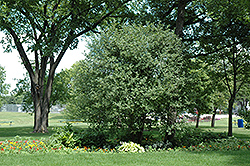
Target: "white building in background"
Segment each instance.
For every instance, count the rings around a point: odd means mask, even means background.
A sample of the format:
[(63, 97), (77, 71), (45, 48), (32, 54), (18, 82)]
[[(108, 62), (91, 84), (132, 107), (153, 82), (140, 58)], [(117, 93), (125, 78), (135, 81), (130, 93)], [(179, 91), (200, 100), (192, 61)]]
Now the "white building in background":
[[(5, 104), (0, 108), (0, 112), (23, 112), (23, 109), (22, 104)], [(50, 110), (52, 112), (59, 112), (63, 110), (64, 108), (63, 106), (55, 105), (57, 106), (52, 106)]]
[(5, 104), (0, 108), (0, 112), (22, 112), (22, 104)]

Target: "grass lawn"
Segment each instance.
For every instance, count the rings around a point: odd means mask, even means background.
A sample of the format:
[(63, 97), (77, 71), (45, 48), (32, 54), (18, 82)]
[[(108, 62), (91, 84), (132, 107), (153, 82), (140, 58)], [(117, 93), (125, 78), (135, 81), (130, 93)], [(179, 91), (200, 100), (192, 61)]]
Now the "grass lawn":
[[(65, 118), (62, 114), (58, 113), (50, 113), (49, 116), (49, 133), (41, 134), (43, 133), (32, 133), (33, 129), (33, 115), (27, 114), (28, 113), (10, 112), (0, 112), (0, 122), (7, 121), (14, 121), (14, 122), (13, 126), (5, 125), (0, 126), (0, 141), (3, 141), (7, 139), (10, 139), (18, 135), (18, 136), (23, 137), (29, 137), (35, 139), (39, 139), (42, 137), (46, 138), (53, 134), (53, 132), (52, 128), (65, 125), (64, 123), (60, 123), (60, 121), (65, 119)], [(82, 123), (78, 123), (80, 124), (74, 124), (74, 126), (81, 127), (86, 127), (86, 124)]]
[(72, 166), (86, 165), (90, 166), (94, 165), (121, 166), (145, 166), (149, 165), (156, 166), (201, 166), (205, 165), (214, 166), (228, 166), (243, 165), (245, 166), (250, 165), (249, 151), (240, 151), (218, 152), (212, 152), (214, 151), (206, 152), (182, 152), (159, 152), (135, 154), (128, 153), (128, 154), (115, 153), (113, 154), (88, 153), (80, 154), (69, 154), (71, 155), (53, 153), (47, 154), (30, 154), (8, 155), (1, 155), (1, 166), (8, 166), (12, 165), (25, 166), (39, 166), (43, 165), (56, 166), (60, 165), (61, 166), (71, 165)]
[[(216, 120), (215, 125), (215, 127), (213, 128), (211, 128), (211, 122), (200, 122), (199, 124), (199, 128), (206, 130), (209, 130), (217, 133), (226, 132), (228, 131), (228, 119), (226, 118), (224, 118), (220, 120)], [(238, 126), (233, 124), (233, 135), (238, 138), (245, 139), (250, 139), (250, 130), (248, 129), (242, 128), (238, 128)], [(236, 120), (240, 118), (238, 118), (233, 118), (233, 120)], [(195, 123), (192, 124), (195, 125)]]
[[(90, 166), (93, 165), (128, 166), (150, 165), (157, 166), (166, 166), (170, 165), (177, 166), (199, 166), (203, 165), (216, 166), (228, 166), (239, 165), (250, 166), (250, 151), (246, 150), (242, 150), (238, 151), (210, 151), (194, 152), (182, 151), (158, 152), (138, 153), (134, 154), (130, 153), (109, 153), (105, 154), (101, 153), (84, 153), (62, 154), (54, 152), (53, 153), (17, 154), (0, 154), (0, 165), (3, 166), (39, 166), (43, 165), (54, 166), (64, 166), (69, 165), (73, 166), (86, 165)], [(65, 119), (62, 114), (50, 114), (49, 121), (49, 129), (50, 133), (44, 134), (32, 133), (33, 116), (25, 113), (20, 113), (0, 112), (0, 121), (15, 121), (12, 126), (5, 125), (0, 127), (0, 141), (9, 140), (18, 135), (22, 137), (30, 137), (33, 139), (37, 139), (49, 137), (53, 132), (50, 128), (65, 125), (59, 121)], [(201, 122), (199, 127), (205, 130), (210, 130), (214, 132), (227, 132), (227, 119), (222, 119), (217, 121), (216, 120), (215, 128), (210, 128), (210, 122)], [(233, 133), (236, 137), (250, 139), (250, 131), (243, 128), (238, 128), (235, 124), (233, 127)], [(86, 124), (80, 123), (73, 126), (85, 128)]]

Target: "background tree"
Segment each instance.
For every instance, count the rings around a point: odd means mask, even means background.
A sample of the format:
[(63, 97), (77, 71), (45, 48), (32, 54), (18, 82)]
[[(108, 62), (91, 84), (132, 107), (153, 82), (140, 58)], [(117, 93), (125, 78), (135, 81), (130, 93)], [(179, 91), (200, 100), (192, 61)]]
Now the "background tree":
[(247, 83), (243, 85), (241, 89), (237, 95), (236, 100), (237, 105), (238, 103), (238, 110), (237, 114), (243, 118), (247, 123), (245, 126), (246, 128), (250, 128), (250, 124), (249, 126), (250, 120), (250, 113), (249, 108), (250, 94), (249, 87), (250, 89), (249, 85), (250, 86), (248, 82)]
[[(249, 2), (244, 0), (229, 1), (229, 0), (216, 1), (208, 0), (199, 1), (193, 0), (146, 0), (141, 9), (142, 16), (140, 17), (140, 21), (160, 22), (171, 29), (175, 30), (175, 32), (187, 46), (185, 50), (186, 56), (186, 64), (189, 64), (191, 59), (199, 57), (203, 61), (208, 61), (203, 58), (211, 57), (218, 56), (217, 52), (222, 52), (226, 49), (234, 47), (239, 44), (240, 44), (242, 48), (249, 48), (249, 19)], [(231, 120), (229, 120), (229, 135), (232, 135), (231, 131), (232, 127)], [(232, 103), (229, 107), (229, 119), (232, 119), (231, 113)], [(234, 99), (234, 93), (231, 94), (230, 104)]]
[[(108, 18), (112, 15), (116, 15), (119, 7), (120, 9), (125, 4), (131, 0), (117, 0), (113, 1), (107, 0), (102, 1), (90, 0), (92, 1), (80, 0), (76, 1), (70, 0), (17, 0), (13, 1), (5, 0), (0, 0), (0, 28), (6, 34), (6, 38), (5, 42), (8, 44), (7, 49), (12, 47), (17, 49), (24, 65), (29, 75), (31, 84), (31, 92), (35, 113), (35, 117), (34, 132), (48, 132), (47, 127), (49, 108), (51, 98), (52, 86), (56, 68), (63, 57), (67, 49), (72, 49), (76, 48), (78, 41), (78, 37), (85, 35), (90, 32), (96, 31), (97, 27), (102, 24), (104, 20)], [(33, 60), (29, 59), (28, 54), (28, 50), (34, 55)], [(48, 75), (46, 78), (46, 71), (48, 71)]]
[(140, 25), (122, 26), (118, 28), (113, 27), (106, 32), (97, 37), (93, 38), (89, 46), (91, 52), (86, 55), (86, 60), (80, 61), (73, 67), (74, 73), (72, 81), (72, 87), (75, 97), (68, 105), (68, 110), (71, 115), (82, 118), (90, 122), (100, 130), (107, 130), (115, 134), (123, 132), (123, 137), (118, 134), (122, 140), (129, 140), (140, 143), (146, 126), (148, 117), (162, 115), (161, 123), (166, 127), (166, 118), (162, 119), (174, 108), (178, 111), (179, 97), (178, 93), (183, 84), (181, 68), (182, 69), (181, 43), (173, 33), (168, 30), (164, 30), (159, 26), (150, 25), (144, 26)]
[(250, 86), (249, 82), (246, 82), (242, 87), (237, 95), (237, 99), (236, 97), (237, 102), (239, 102), (240, 108), (240, 110), (248, 110), (248, 106), (250, 99)]
[(22, 97), (22, 102), (20, 103), (24, 104), (22, 106), (22, 110), (26, 112), (30, 112), (34, 113), (34, 108), (33, 101), (30, 91), (31, 89), (30, 84), (30, 80), (27, 72), (26, 74), (25, 74), (23, 79), (18, 79), (17, 81), (16, 88), (12, 91), (12, 95), (18, 97)]
[(4, 101), (3, 95), (7, 94), (8, 93), (8, 89), (10, 85), (5, 83), (6, 76), (4, 68), (1, 66), (0, 67), (0, 108), (1, 108)]
[(191, 35), (193, 34), (189, 32), (196, 29), (197, 23), (203, 22), (206, 17), (205, 16), (205, 9), (203, 5), (200, 1), (192, 0), (145, 0), (142, 6), (141, 4), (140, 12), (143, 13), (139, 16), (138, 20), (144, 22), (148, 21), (156, 23), (162, 23), (165, 27), (165, 28), (169, 27), (170, 29), (174, 30), (176, 35), (177, 35), (185, 40), (194, 40)]
[(215, 75), (218, 79), (218, 80), (222, 80), (226, 87), (229, 94), (228, 103), (229, 122), (228, 129), (228, 135), (232, 137), (232, 111), (234, 102), (237, 94), (243, 85), (248, 81), (249, 75), (249, 40), (250, 30), (248, 25), (250, 25), (246, 17), (247, 12), (246, 7), (241, 5), (238, 1), (232, 1), (225, 0), (221, 1), (206, 1), (206, 5), (208, 14), (208, 21), (204, 24), (200, 26), (202, 33), (208, 35), (201, 36), (199, 44), (203, 51), (197, 55), (209, 62), (214, 69)]
[(13, 94), (9, 95), (7, 95), (3, 97), (4, 104), (22, 104), (23, 100), (23, 96), (22, 95), (18, 96), (17, 96)]
[(212, 86), (212, 82), (208, 74), (207, 66), (206, 62), (196, 59), (192, 59), (190, 62), (188, 69), (188, 75), (189, 79), (186, 80), (189, 82), (186, 82), (185, 91), (188, 91), (189, 93), (187, 96), (189, 103), (187, 103), (187, 108), (193, 115), (195, 111), (199, 111), (198, 112), (196, 120), (196, 126), (198, 129), (199, 123), (200, 115), (210, 112), (212, 107), (212, 95), (213, 91)]
[(213, 89), (212, 100), (212, 112), (211, 127), (215, 127), (215, 122), (216, 118), (215, 117), (217, 113), (218, 109), (220, 112), (220, 113), (225, 110), (227, 109), (227, 102), (226, 100), (228, 95), (227, 95), (225, 90), (227, 89), (224, 88), (219, 90), (215, 87), (213, 88), (214, 90)]
[[(51, 99), (49, 107), (49, 109), (54, 105), (64, 105), (69, 100), (70, 96), (70, 79), (67, 75), (67, 70), (63, 70), (59, 73), (56, 73), (55, 76), (52, 91)], [(32, 97), (30, 93), (30, 80), (28, 75), (27, 72), (24, 78), (25, 79), (19, 79), (15, 89), (14, 89), (12, 93), (15, 98), (20, 98), (22, 99), (21, 103), (23, 104), (23, 111), (29, 112), (33, 112), (34, 114), (34, 106), (32, 101)], [(46, 81), (44, 84), (46, 85)]]

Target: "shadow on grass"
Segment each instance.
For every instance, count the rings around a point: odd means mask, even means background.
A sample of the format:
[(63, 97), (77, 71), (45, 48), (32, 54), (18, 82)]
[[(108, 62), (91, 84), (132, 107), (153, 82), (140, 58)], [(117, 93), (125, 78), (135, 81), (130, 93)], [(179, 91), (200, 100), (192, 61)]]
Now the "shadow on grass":
[[(242, 128), (240, 128), (233, 126), (233, 136), (234, 136), (241, 139), (250, 139), (250, 131)], [(200, 126), (199, 128), (203, 130), (207, 130), (208, 131), (210, 130), (215, 133), (224, 133), (226, 130), (226, 134), (228, 130), (227, 127), (223, 126), (216, 126), (213, 128), (212, 128), (209, 126)]]
[(249, 139), (250, 141), (250, 135), (248, 134), (244, 134), (240, 133), (242, 134), (234, 133), (233, 135), (238, 138), (245, 139)]
[[(236, 151), (214, 151), (196, 152), (186, 152), (192, 155), (195, 154), (203, 158), (204, 164), (205, 165), (217, 165), (217, 166), (221, 165), (225, 165), (229, 166), (234, 165), (250, 165), (250, 157), (249, 159), (250, 154), (250, 150), (240, 150)], [(206, 161), (208, 162), (205, 162)]]
[(211, 129), (209, 130), (218, 129), (226, 129), (226, 127), (224, 126), (217, 126), (213, 127), (209, 126), (199, 126), (199, 128), (204, 129)]
[(0, 141), (3, 141), (7, 139), (11, 139), (18, 135), (18, 136), (23, 137), (30, 137), (36, 139), (43, 137), (43, 138), (47, 138), (53, 134), (55, 132), (52, 129), (52, 127), (49, 127), (49, 133), (33, 133), (33, 128), (29, 126), (24, 126), (20, 127), (1, 127), (0, 130)]
[(58, 120), (65, 119), (65, 116), (62, 115), (58, 116), (59, 115), (55, 116), (51, 115), (52, 116), (48, 119), (53, 119)]

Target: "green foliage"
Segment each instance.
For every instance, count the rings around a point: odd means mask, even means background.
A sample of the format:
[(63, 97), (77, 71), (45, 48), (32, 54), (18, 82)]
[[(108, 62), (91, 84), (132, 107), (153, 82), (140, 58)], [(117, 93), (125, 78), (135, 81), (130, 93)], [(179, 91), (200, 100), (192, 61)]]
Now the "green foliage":
[(179, 123), (176, 128), (176, 132), (172, 142), (171, 142), (173, 145), (173, 147), (181, 147), (186, 146), (186, 147), (194, 145), (200, 145), (198, 144), (208, 142), (212, 142), (218, 139), (225, 138), (227, 138), (226, 133), (214, 133), (210, 131), (202, 131), (201, 129), (195, 128), (189, 125), (185, 124)]
[(184, 148), (188, 148), (186, 150), (199, 152), (200, 151), (233, 151), (246, 150), (250, 150), (250, 144), (249, 140), (242, 140), (234, 137), (230, 137), (226, 139), (215, 139), (214, 141), (208, 142), (203, 142), (199, 144), (194, 145)]
[(249, 35), (250, 37), (249, 21), (245, 18), (248, 14), (248, 8), (242, 4), (240, 0), (231, 1), (229, 0), (214, 1), (208, 0), (203, 0), (205, 7), (206, 5), (207, 17), (207, 21), (200, 25), (196, 35), (200, 36), (199, 45), (200, 49), (199, 58), (205, 60), (211, 67), (211, 75), (214, 79), (212, 80), (221, 80), (227, 89), (227, 94), (229, 94), (227, 99), (228, 103), (229, 122), (228, 129), (228, 135), (232, 137), (232, 113), (233, 105), (235, 101), (237, 94), (244, 85), (245, 83), (249, 81), (249, 47)]
[(155, 115), (170, 111), (170, 107), (176, 107), (180, 106), (179, 96), (183, 84), (182, 73), (182, 50), (180, 40), (169, 30), (165, 30), (159, 25), (148, 24), (147, 26), (137, 25), (124, 26), (118, 27), (115, 25), (99, 36), (94, 36), (89, 46), (91, 52), (86, 55), (86, 59), (75, 64), (72, 69), (73, 76), (72, 83), (72, 88), (74, 97), (67, 107), (68, 113), (75, 117), (79, 117), (83, 118), (102, 130), (110, 130), (115, 134), (121, 132), (118, 130), (124, 131), (127, 141), (141, 142), (141, 138), (146, 122), (146, 117), (152, 113)]
[[(0, 0), (0, 30), (4, 32), (6, 36), (0, 41), (4, 46), (5, 51), (11, 51), (11, 49), (17, 49), (21, 60), (29, 75), (31, 85), (30, 88), (35, 114), (34, 132), (48, 132), (47, 127), (47, 116), (49, 112), (49, 108), (51, 103), (51, 99), (52, 87), (56, 69), (61, 61), (65, 53), (69, 49), (75, 49), (77, 46), (79, 41), (79, 37), (88, 35), (108, 25), (105, 21), (112, 16), (120, 16), (121, 12), (130, 8), (126, 5), (130, 0), (117, 0), (113, 1), (107, 0), (102, 1), (90, 0), (80, 0), (76, 1), (70, 0), (16, 0), (18, 1)], [(31, 52), (32, 58), (27, 54)], [(120, 10), (121, 6), (124, 10)]]
[(187, 70), (188, 77), (186, 85), (186, 89), (189, 93), (187, 96), (188, 99), (187, 108), (190, 112), (191, 113), (193, 113), (195, 109), (198, 110), (199, 114), (203, 114), (208, 113), (211, 111), (212, 107), (212, 96), (214, 89), (212, 80), (209, 75), (208, 72), (207, 62), (196, 59), (191, 60), (190, 61), (189, 66)]
[(1, 97), (4, 97), (1, 95), (6, 94), (8, 93), (8, 89), (10, 85), (8, 84), (3, 83), (5, 82), (6, 76), (4, 68), (1, 66), (0, 67), (0, 109), (2, 105), (4, 101), (5, 100)]
[(23, 106), (22, 107), (23, 111), (28, 112), (32, 112), (34, 111), (33, 102), (33, 101), (30, 90), (31, 89), (30, 86), (31, 86), (30, 84), (30, 80), (27, 72), (25, 76), (23, 79), (16, 80), (18, 81), (16, 85), (16, 88), (13, 90), (12, 94), (15, 94), (13, 95), (18, 97), (22, 96), (23, 98), (22, 102)]
[(71, 124), (67, 123), (68, 124), (62, 127), (55, 128), (55, 134), (52, 135), (50, 139), (50, 144), (54, 146), (61, 145), (65, 145), (63, 146), (74, 148), (76, 146), (76, 142), (77, 140), (75, 138), (74, 132)]
[[(53, 105), (60, 104), (62, 105), (66, 103), (70, 97), (70, 84), (69, 86), (70, 80), (69, 82), (70, 77), (67, 76), (67, 70), (63, 70), (59, 73), (56, 73), (55, 76), (53, 85), (52, 89), (52, 93), (50, 103), (50, 107)], [(21, 104), (22, 103), (23, 105), (23, 110), (27, 112), (33, 112), (34, 110), (33, 103), (33, 99), (30, 90), (30, 80), (28, 75), (27, 72), (25, 76), (23, 79), (19, 79), (15, 89), (12, 91), (14, 97), (15, 95), (15, 98), (22, 98)], [(46, 82), (44, 84), (46, 87)]]
[[(43, 50), (43, 55), (47, 56), (53, 53), (58, 53), (62, 50), (64, 50), (66, 45), (71, 49), (76, 48), (78, 41), (77, 37), (86, 34), (90, 31), (95, 29), (99, 25), (101, 26), (102, 21), (108, 18), (111, 14), (116, 15), (120, 14), (123, 11), (129, 12), (128, 8), (125, 4), (130, 1), (121, 0), (111, 1), (107, 0), (103, 1), (93, 1), (95, 0), (88, 1), (84, 0), (76, 1), (61, 0), (63, 1), (48, 0), (44, 1), (40, 0), (16, 0), (18, 1), (1, 0), (0, 3), (1, 4), (0, 27), (5, 32), (7, 32), (6, 40), (1, 43), (10, 43), (11, 39), (10, 32), (10, 26), (17, 35), (22, 37), (20, 42), (25, 42), (28, 46), (28, 50)], [(6, 46), (6, 50), (10, 50), (12, 46), (10, 44)], [(123, 5), (123, 8), (117, 11), (116, 10)], [(106, 26), (106, 22), (102, 23)], [(35, 42), (30, 42), (35, 39)], [(43, 33), (41, 35), (37, 32)]]
[(80, 147), (84, 147), (84, 146), (88, 147), (92, 147), (92, 148), (96, 147), (100, 147), (102, 148), (106, 146), (112, 147), (118, 145), (116, 144), (114, 145), (108, 144), (108, 134), (103, 131), (99, 131), (91, 129), (84, 129), (82, 130), (78, 129), (74, 129), (72, 125), (68, 123), (66, 125), (62, 127), (58, 127), (53, 130), (55, 130), (55, 134), (53, 134), (50, 138), (50, 144), (57, 145), (64, 145), (62, 146), (73, 148), (77, 146)]
[(147, 144), (144, 146), (146, 151), (152, 152), (153, 151), (169, 150), (170, 149), (173, 147), (172, 143), (168, 141), (169, 142), (157, 141), (150, 144)]
[[(108, 136), (109, 136), (107, 132), (103, 131), (99, 131), (94, 129), (87, 129), (82, 131), (77, 134), (78, 139), (78, 143), (80, 147), (86, 146), (89, 147), (112, 147), (110, 146), (114, 147), (114, 145), (110, 144), (108, 144)], [(115, 147), (117, 145), (116, 143)]]
[(50, 104), (53, 105), (60, 104), (58, 105), (63, 105), (71, 98), (70, 89), (71, 85), (70, 84), (70, 77), (68, 77), (68, 70), (66, 69), (67, 70), (63, 70), (60, 72), (55, 74), (52, 90), (52, 92)]
[(7, 95), (3, 97), (4, 103), (7, 104), (22, 104), (23, 102), (23, 96), (22, 95), (18, 96), (13, 94), (9, 95)]
[(133, 142), (129, 142), (129, 143), (124, 142), (118, 149), (119, 152), (126, 152), (137, 153), (141, 153), (145, 152), (144, 148), (140, 146), (140, 145)]

